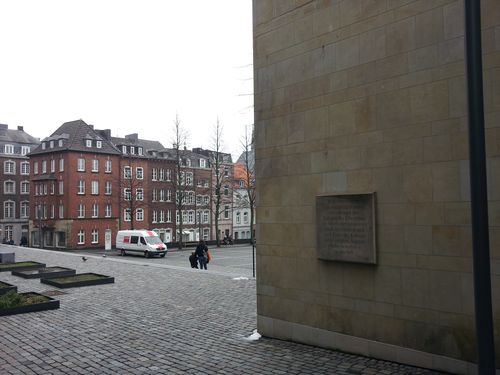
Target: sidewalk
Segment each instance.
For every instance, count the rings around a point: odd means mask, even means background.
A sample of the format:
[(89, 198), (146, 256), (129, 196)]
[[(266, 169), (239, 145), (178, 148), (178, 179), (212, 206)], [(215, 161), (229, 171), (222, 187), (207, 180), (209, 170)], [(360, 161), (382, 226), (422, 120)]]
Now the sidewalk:
[[(255, 279), (238, 279), (222, 273), (206, 272), (166, 265), (148, 265), (140, 260), (93, 256), (83, 263), (80, 254), (74, 254), (27, 248), (14, 247), (17, 261), (32, 260), (55, 266), (75, 268), (77, 273), (92, 272), (115, 276), (115, 284), (61, 290), (64, 294), (55, 297), (62, 302), (59, 310), (0, 317), (0, 374), (325, 374), (402, 374), (434, 374), (435, 372), (303, 345), (265, 338), (254, 341), (247, 339), (256, 327)], [(0, 280), (17, 285), (20, 292), (31, 291), (44, 292), (57, 289), (40, 283), (38, 279), (23, 279), (2, 271)]]

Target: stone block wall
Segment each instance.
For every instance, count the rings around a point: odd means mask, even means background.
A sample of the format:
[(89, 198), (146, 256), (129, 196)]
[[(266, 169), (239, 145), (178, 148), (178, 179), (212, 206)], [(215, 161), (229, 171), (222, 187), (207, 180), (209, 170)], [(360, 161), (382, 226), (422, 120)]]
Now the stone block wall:
[[(471, 372), (476, 358), (473, 295), (472, 259), (464, 41), (463, 0), (254, 0), (255, 137), (258, 198), (257, 219), (258, 252), (257, 257), (258, 329), (262, 334), (361, 353), (461, 373)], [(377, 266), (319, 261), (316, 252), (315, 197), (320, 194), (337, 193), (376, 192), (376, 229), (378, 262)], [(484, 82), (493, 296), (495, 327), (500, 326), (500, 1), (482, 0)], [(500, 341), (497, 333), (496, 353), (500, 359)]]

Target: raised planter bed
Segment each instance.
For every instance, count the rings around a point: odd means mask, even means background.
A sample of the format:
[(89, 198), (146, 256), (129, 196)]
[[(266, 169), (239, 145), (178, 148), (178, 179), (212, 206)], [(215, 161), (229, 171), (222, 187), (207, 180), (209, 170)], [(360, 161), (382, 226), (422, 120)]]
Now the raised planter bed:
[(28, 279), (40, 278), (44, 279), (58, 277), (70, 276), (75, 274), (77, 272), (73, 269), (60, 267), (48, 267), (36, 269), (28, 270), (12, 271), (12, 275), (22, 277)]
[(46, 264), (32, 261), (23, 261), (25, 262), (5, 263), (6, 264), (2, 263), (0, 265), (0, 272), (11, 271), (26, 270), (43, 268), (46, 267)]
[(15, 253), (11, 251), (0, 250), (0, 263), (14, 263), (15, 261)]
[(12, 285), (8, 283), (0, 281), (0, 295), (2, 295), (12, 291), (16, 293), (17, 291), (17, 286)]
[(10, 292), (0, 296), (0, 316), (10, 315), (40, 311), (56, 309), (60, 308), (60, 301), (44, 295), (35, 292), (19, 293)]
[(42, 283), (58, 287), (59, 288), (67, 288), (88, 286), (105, 284), (114, 283), (114, 277), (92, 273), (85, 273), (81, 274), (77, 274), (72, 276), (51, 278), (49, 279), (41, 279), (41, 283)]

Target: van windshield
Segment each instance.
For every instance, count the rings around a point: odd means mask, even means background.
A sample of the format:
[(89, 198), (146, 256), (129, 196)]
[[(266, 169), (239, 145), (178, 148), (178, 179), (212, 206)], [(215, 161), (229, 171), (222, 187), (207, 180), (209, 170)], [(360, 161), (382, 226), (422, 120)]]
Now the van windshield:
[(159, 244), (163, 244), (163, 243), (158, 236), (153, 236), (149, 237), (146, 237), (146, 242), (151, 245)]

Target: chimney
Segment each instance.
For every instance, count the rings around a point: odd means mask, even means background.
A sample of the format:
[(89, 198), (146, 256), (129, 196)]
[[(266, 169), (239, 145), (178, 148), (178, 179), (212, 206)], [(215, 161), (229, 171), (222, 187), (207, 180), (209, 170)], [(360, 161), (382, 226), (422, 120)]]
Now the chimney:
[(17, 126), (18, 131), (24, 132), (23, 126)]
[(132, 141), (137, 141), (138, 139), (138, 133), (131, 133), (133, 134), (126, 135), (125, 138)]
[(105, 129), (103, 130), (99, 130), (97, 131), (104, 139), (109, 140), (111, 139), (111, 130), (109, 129)]

